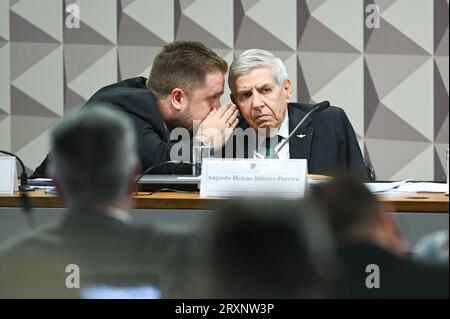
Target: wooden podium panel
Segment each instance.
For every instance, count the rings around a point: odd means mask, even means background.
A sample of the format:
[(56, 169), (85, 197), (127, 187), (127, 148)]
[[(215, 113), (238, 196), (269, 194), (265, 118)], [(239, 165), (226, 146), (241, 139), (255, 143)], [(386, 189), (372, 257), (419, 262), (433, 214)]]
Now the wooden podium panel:
[[(139, 193), (134, 196), (135, 202), (134, 207), (140, 209), (211, 209), (223, 202), (229, 200), (225, 198), (200, 198), (199, 192), (185, 193), (161, 192), (155, 193)], [(449, 197), (442, 193), (416, 193), (414, 194), (386, 194), (377, 196), (380, 201), (389, 207), (389, 211), (396, 212), (432, 212), (449, 213)], [(61, 199), (55, 195), (46, 194), (43, 190), (39, 189), (28, 193), (33, 207), (38, 208), (62, 208), (64, 205)], [(0, 207), (21, 207), (20, 194), (14, 194), (12, 195), (0, 195)]]

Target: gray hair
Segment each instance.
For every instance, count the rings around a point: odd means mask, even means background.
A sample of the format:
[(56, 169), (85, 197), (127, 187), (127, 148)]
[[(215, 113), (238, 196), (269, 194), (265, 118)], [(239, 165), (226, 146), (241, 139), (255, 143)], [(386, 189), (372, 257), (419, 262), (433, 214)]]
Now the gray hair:
[(54, 129), (51, 135), (51, 141), (53, 152), (53, 173), (57, 178), (64, 196), (68, 202), (68, 207), (75, 208), (94, 209), (99, 205), (106, 205), (118, 202), (128, 196), (130, 179), (134, 177), (133, 170), (137, 163), (136, 146), (134, 130), (128, 118), (117, 111), (113, 110), (111, 106), (96, 105), (66, 116)]
[(244, 52), (236, 58), (231, 65), (229, 71), (228, 83), (230, 88), (233, 93), (235, 92), (235, 88), (234, 83), (236, 77), (247, 74), (252, 71), (259, 68), (266, 67), (270, 68), (273, 76), (275, 80), (278, 85), (283, 85), (288, 78), (287, 74), (286, 69), (281, 59), (275, 56), (270, 52), (265, 50), (259, 49), (249, 49)]

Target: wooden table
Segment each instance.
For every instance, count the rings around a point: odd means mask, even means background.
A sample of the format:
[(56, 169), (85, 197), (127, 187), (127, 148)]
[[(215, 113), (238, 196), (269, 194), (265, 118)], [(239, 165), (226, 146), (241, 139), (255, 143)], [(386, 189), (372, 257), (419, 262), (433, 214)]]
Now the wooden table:
[[(199, 193), (164, 193), (160, 192), (151, 194), (147, 193), (139, 193), (134, 196), (135, 202), (135, 208), (144, 209), (211, 209), (229, 199), (219, 198), (200, 198)], [(378, 196), (379, 200), (388, 205), (390, 211), (395, 212), (430, 212), (449, 213), (449, 197), (442, 193), (417, 193), (415, 194), (391, 194)], [(40, 208), (63, 208), (63, 204), (58, 196), (47, 194), (42, 190), (37, 190), (28, 193), (33, 207)], [(13, 195), (0, 195), (0, 207), (21, 207), (20, 197), (17, 193)]]

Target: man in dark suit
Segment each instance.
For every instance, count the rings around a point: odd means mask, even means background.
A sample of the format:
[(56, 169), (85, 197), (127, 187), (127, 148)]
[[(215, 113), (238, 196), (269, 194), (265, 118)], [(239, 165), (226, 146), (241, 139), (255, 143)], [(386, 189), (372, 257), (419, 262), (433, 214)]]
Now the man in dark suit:
[(98, 105), (67, 116), (56, 126), (52, 133), (53, 158), (52, 163), (54, 180), (68, 210), (67, 214), (58, 226), (45, 229), (7, 245), (0, 254), (0, 294), (4, 297), (72, 297), (74, 292), (79, 290), (66, 287), (66, 280), (71, 273), (66, 273), (66, 266), (75, 265), (79, 268), (80, 284), (82, 289), (88, 285), (101, 283), (126, 285), (145, 284), (158, 285), (165, 250), (173, 244), (176, 236), (169, 235), (154, 228), (133, 225), (129, 210), (132, 206), (132, 199), (131, 195), (134, 190), (136, 175), (140, 170), (136, 150), (134, 131), (131, 121), (109, 107), (102, 107)]
[(328, 183), (315, 186), (313, 196), (325, 209), (338, 246), (338, 253), (343, 263), (343, 270), (342, 275), (336, 286), (334, 296), (341, 298), (448, 298), (449, 290), (448, 265), (444, 266), (431, 265), (414, 261), (405, 254), (406, 246), (392, 215), (384, 212), (374, 195), (369, 192), (365, 186), (352, 178), (344, 177), (339, 177)]
[[(114, 106), (133, 122), (137, 141), (137, 148), (142, 170), (172, 160), (182, 160), (186, 162), (191, 162), (192, 141), (193, 136), (204, 142), (213, 141), (215, 149), (220, 149), (238, 123), (238, 111), (233, 103), (227, 103), (221, 107), (220, 100), (224, 90), (224, 75), (227, 70), (227, 63), (215, 53), (200, 43), (187, 41), (176, 41), (166, 45), (154, 59), (149, 78), (140, 77), (132, 78), (102, 88), (91, 97), (84, 107), (94, 107), (100, 103), (107, 103)], [(155, 168), (149, 173), (156, 174), (190, 174), (193, 166), (182, 164), (167, 164)], [(48, 177), (48, 166), (51, 156), (48, 155), (41, 165), (36, 169), (31, 178)]]
[[(269, 155), (275, 146), (287, 138), (292, 131), (306, 114), (311, 110), (312, 105), (301, 103), (289, 103), (291, 96), (291, 83), (287, 76), (286, 70), (281, 60), (268, 51), (257, 49), (252, 49), (246, 51), (236, 58), (230, 67), (228, 80), (232, 95), (232, 99), (238, 106), (243, 119), (238, 128), (243, 129), (251, 128), (257, 131), (255, 138), (249, 137), (253, 145), (246, 145), (244, 150), (235, 149), (234, 154), (238, 153), (245, 157), (253, 157), (252, 150), (265, 149), (265, 155)], [(337, 107), (331, 107), (319, 113), (314, 112), (283, 148), (279, 150), (278, 157), (283, 159), (292, 158), (308, 160), (308, 172), (314, 174), (333, 175), (343, 170), (350, 171), (364, 179), (368, 178), (365, 163), (358, 145), (354, 131), (344, 111)], [(242, 140), (242, 136), (236, 136), (235, 141)], [(236, 129), (236, 134), (242, 132)]]

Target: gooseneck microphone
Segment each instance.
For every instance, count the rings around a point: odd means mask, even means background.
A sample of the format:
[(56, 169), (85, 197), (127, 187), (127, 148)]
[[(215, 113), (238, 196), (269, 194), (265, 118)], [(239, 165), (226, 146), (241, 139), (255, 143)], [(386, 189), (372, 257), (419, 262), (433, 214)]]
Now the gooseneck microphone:
[(281, 149), (288, 143), (291, 138), (298, 130), (309, 116), (314, 112), (320, 112), (330, 107), (330, 102), (328, 101), (323, 101), (319, 103), (313, 106), (313, 107), (301, 120), (298, 124), (292, 131), (286, 139), (279, 144), (275, 146), (274, 151), (269, 158), (278, 158), (278, 154)]
[(21, 159), (16, 155), (12, 153), (6, 151), (0, 150), (0, 154), (1, 153), (17, 158), (15, 159), (20, 163), (22, 171), (22, 172), (20, 175), (20, 184), (18, 188), (19, 191), (21, 192), (34, 191), (34, 189), (29, 186), (28, 183), (28, 175), (27, 175), (25, 167)]

